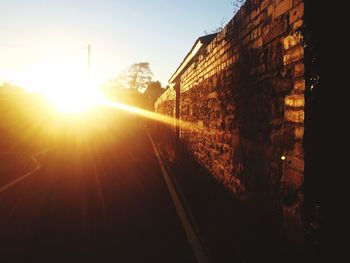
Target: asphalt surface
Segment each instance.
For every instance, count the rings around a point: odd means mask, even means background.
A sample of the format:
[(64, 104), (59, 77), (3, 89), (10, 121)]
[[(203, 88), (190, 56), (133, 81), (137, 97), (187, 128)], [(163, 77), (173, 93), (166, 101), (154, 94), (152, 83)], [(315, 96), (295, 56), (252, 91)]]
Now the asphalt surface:
[[(161, 173), (160, 167), (145, 129), (143, 121), (137, 118), (127, 116), (121, 121), (112, 122), (89, 135), (70, 134), (63, 140), (57, 140), (53, 143), (37, 147), (35, 151), (47, 151), (35, 157), (41, 167), (33, 174), (0, 194), (0, 262), (7, 262), (196, 262), (193, 254)], [(9, 166), (2, 169), (0, 174), (2, 186), (21, 176), (22, 171), (16, 163), (22, 158), (7, 158), (1, 163)], [(25, 161), (27, 170), (34, 168)], [(29, 157), (18, 151), (18, 155)]]
[(187, 146), (176, 139), (174, 129), (164, 126), (154, 125), (153, 130), (155, 141), (162, 155), (164, 160), (184, 198), (186, 207), (192, 218), (203, 248), (210, 262), (237, 262), (244, 263), (267, 262), (299, 263), (304, 262), (320, 262), (319, 257), (309, 248), (303, 244), (298, 243), (286, 236), (283, 229), (283, 222), (269, 204), (256, 198), (238, 199), (224, 188), (223, 184), (219, 182), (202, 166), (197, 162), (188, 150)]

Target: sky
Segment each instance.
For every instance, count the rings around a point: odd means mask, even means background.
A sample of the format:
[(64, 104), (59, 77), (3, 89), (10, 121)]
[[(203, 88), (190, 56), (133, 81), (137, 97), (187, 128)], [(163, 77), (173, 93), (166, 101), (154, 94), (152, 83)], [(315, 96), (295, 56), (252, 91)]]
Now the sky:
[[(232, 18), (234, 9), (231, 0), (149, 0), (145, 1), (137, 0), (56, 0), (0, 0), (0, 83), (5, 82), (21, 85), (25, 85), (31, 75), (37, 74), (48, 67), (47, 60), (58, 66), (52, 68), (56, 75), (49, 78), (58, 78), (61, 71), (71, 70), (74, 66), (84, 68), (87, 64), (87, 45), (91, 44), (91, 65), (98, 81), (102, 83), (116, 77), (132, 63), (143, 62), (149, 62), (154, 75), (152, 80), (159, 80), (163, 86), (167, 85), (169, 79), (192, 46), (197, 38), (225, 24)], [(82, 62), (76, 64), (68, 62), (71, 67), (65, 66), (70, 59)], [(65, 61), (57, 62), (62, 57), (69, 58)]]

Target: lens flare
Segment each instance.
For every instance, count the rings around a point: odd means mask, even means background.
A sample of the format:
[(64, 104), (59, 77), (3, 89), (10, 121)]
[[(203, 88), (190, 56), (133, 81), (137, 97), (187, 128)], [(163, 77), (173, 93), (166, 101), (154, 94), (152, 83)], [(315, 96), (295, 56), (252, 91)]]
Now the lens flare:
[(97, 85), (93, 79), (96, 79), (94, 75), (88, 75), (86, 67), (81, 59), (73, 56), (59, 56), (55, 57), (51, 57), (32, 64), (25, 72), (26, 72), (22, 78), (22, 86), (29, 91), (40, 93), (45, 96), (52, 105), (56, 108), (58, 112), (68, 114), (74, 114), (84, 112), (96, 105), (96, 101), (101, 95), (98, 90)]

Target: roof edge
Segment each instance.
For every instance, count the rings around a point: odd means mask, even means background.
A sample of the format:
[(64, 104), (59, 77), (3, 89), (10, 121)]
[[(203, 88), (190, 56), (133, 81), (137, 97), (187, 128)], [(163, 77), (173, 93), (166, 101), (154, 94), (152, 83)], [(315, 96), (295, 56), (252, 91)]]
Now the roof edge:
[(210, 44), (212, 40), (216, 37), (218, 33), (214, 33), (208, 35), (202, 36), (197, 39), (192, 47), (176, 70), (171, 77), (168, 82), (171, 83), (182, 73), (188, 64), (192, 59), (198, 52), (202, 47), (202, 46), (206, 46)]

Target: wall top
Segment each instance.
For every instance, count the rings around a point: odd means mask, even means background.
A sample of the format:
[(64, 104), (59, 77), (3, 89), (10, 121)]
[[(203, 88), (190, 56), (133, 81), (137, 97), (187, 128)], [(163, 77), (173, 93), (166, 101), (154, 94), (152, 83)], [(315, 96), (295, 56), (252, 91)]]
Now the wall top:
[(186, 69), (190, 62), (196, 55), (200, 49), (204, 46), (206, 46), (216, 37), (218, 33), (213, 33), (215, 34), (211, 34), (199, 37), (194, 44), (191, 49), (187, 54), (184, 59), (175, 72), (169, 80), (169, 83), (174, 83), (178, 76)]

